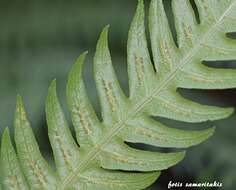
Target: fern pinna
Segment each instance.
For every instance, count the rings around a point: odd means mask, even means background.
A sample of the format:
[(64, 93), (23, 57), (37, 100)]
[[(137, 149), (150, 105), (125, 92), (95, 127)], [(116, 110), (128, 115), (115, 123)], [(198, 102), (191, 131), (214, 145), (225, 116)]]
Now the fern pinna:
[(161, 171), (166, 169), (176, 164), (184, 158), (184, 152), (160, 153), (135, 149), (129, 146), (124, 142), (142, 143), (164, 148), (186, 148), (200, 143), (210, 137), (214, 133), (214, 128), (199, 130), (182, 130), (168, 127), (154, 119), (150, 116), (157, 116), (187, 122), (200, 122), (225, 118), (234, 111), (230, 108), (224, 108), (202, 105), (183, 98), (178, 92), (177, 88), (196, 89), (221, 89), (232, 88), (236, 86), (236, 71), (229, 69), (221, 69), (211, 68), (202, 64), (202, 60), (231, 60), (236, 58), (236, 44), (234, 40), (227, 37), (226, 33), (236, 31), (236, 0), (196, 0), (195, 3), (199, 13), (200, 24), (196, 21), (196, 17), (190, 2), (186, 0), (172, 0), (172, 6), (177, 36), (177, 46), (173, 39), (164, 9), (162, 0), (152, 0), (150, 4), (149, 19), (149, 29), (153, 61), (151, 61), (145, 34), (144, 13), (144, 7), (143, 0), (139, 0), (137, 10), (131, 25), (128, 40), (128, 54), (129, 98), (124, 94), (115, 75), (108, 46), (108, 27), (104, 28), (98, 42), (94, 62), (94, 75), (101, 106), (102, 122), (98, 119), (88, 98), (82, 76), (83, 65), (87, 52), (81, 55), (72, 69), (68, 80), (67, 93), (68, 103), (79, 147), (72, 136), (56, 94), (56, 81), (52, 82), (46, 102), (46, 112), (48, 127), (48, 133), (54, 156), (56, 169), (52, 169), (41, 154), (25, 112), (21, 98), (17, 97), (17, 102), (14, 123), (16, 154), (10, 139), (8, 129), (4, 131), (1, 147), (1, 185), (4, 190), (25, 190), (29, 189), (38, 190), (64, 190), (68, 189), (95, 190), (130, 190), (145, 189), (157, 179)]

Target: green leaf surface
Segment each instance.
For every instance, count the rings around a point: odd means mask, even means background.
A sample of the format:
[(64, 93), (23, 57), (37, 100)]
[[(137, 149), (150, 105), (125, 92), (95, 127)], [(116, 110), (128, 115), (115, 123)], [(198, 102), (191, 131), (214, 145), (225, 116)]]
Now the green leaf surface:
[(183, 0), (172, 1), (172, 6), (177, 36), (177, 45), (173, 39), (166, 14), (161, 0), (152, 0), (150, 4), (149, 17), (149, 27), (151, 46), (151, 52), (148, 48), (148, 41), (146, 37), (144, 5), (143, 1), (139, 0), (137, 9), (129, 31), (127, 49), (127, 61), (129, 81), (129, 96), (125, 95), (119, 84), (112, 62), (108, 39), (109, 25), (104, 28), (98, 41), (94, 61), (94, 76), (101, 108), (101, 121), (97, 116), (88, 97), (82, 74), (83, 66), (87, 52), (83, 53), (77, 60), (70, 73), (67, 86), (67, 101), (76, 135), (77, 143), (73, 138), (57, 96), (55, 79), (51, 84), (46, 102), (46, 113), (49, 139), (52, 147), (56, 167), (54, 171), (42, 156), (26, 115), (21, 98), (17, 97), (17, 103), (14, 124), (17, 155), (11, 143), (7, 129), (2, 137), (1, 160), (1, 182), (4, 188), (13, 190), (26, 189), (65, 190), (69, 189), (92, 190), (98, 189), (109, 190), (131, 190), (144, 189), (152, 184), (159, 176), (161, 170), (165, 170), (181, 161), (185, 155), (185, 151), (173, 151), (169, 153), (140, 150), (127, 145), (126, 142), (147, 144), (163, 148), (187, 148), (205, 141), (214, 133), (215, 128), (192, 130), (177, 129), (163, 124), (151, 116), (156, 116), (186, 122), (196, 123), (206, 121), (212, 121), (225, 118), (232, 114), (233, 109), (199, 104), (183, 97), (178, 92), (178, 88), (197, 89), (224, 89), (236, 87), (236, 71), (232, 69), (217, 69), (203, 65), (203, 61), (236, 59), (236, 41), (227, 37), (226, 33), (236, 31), (236, 0), (219, 1), (211, 0), (202, 0), (196, 1), (201, 23), (197, 23), (194, 11), (189, 1)]
[(25, 190), (29, 189), (26, 181), (22, 171), (21, 170), (15, 151), (10, 140), (9, 131), (7, 127), (4, 132), (2, 137), (1, 152), (1, 176), (2, 184), (5, 190), (6, 189), (12, 190), (19, 189), (25, 189)]

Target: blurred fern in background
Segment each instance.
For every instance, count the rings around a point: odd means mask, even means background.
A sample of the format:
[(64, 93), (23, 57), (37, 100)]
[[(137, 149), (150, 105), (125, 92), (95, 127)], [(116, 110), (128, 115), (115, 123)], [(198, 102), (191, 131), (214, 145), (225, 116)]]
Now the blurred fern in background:
[[(123, 88), (128, 91), (127, 86), (126, 69), (125, 65), (126, 59), (126, 41), (130, 22), (136, 6), (136, 1), (118, 0), (68, 0), (70, 1), (56, 0), (51, 1), (43, 0), (0, 0), (0, 24), (1, 28), (0, 33), (0, 129), (12, 125), (16, 94), (19, 93), (24, 97), (29, 116), (45, 155), (49, 153), (49, 146), (47, 142), (46, 127), (40, 127), (45, 125), (44, 104), (48, 86), (52, 78), (58, 78), (59, 92), (64, 92), (66, 78), (71, 67), (78, 54), (85, 50), (89, 49), (94, 51), (97, 38), (101, 28), (108, 23), (112, 25), (110, 34), (111, 48), (113, 55), (114, 64)], [(211, 181), (218, 180), (223, 182), (224, 190), (232, 190), (236, 185), (236, 164), (235, 160), (236, 156), (235, 146), (236, 132), (235, 134), (236, 116), (234, 115), (225, 121), (209, 122), (203, 124), (207, 127), (214, 125), (219, 126), (214, 137), (206, 143), (189, 151), (188, 157), (178, 166), (171, 169), (169, 173), (164, 174), (159, 181), (161, 188), (166, 189), (167, 181)], [(180, 92), (186, 96), (196, 101), (204, 103), (225, 106), (236, 106), (236, 90), (225, 90), (223, 91), (210, 91), (206, 92), (198, 91), (186, 91)], [(94, 82), (91, 78), (91, 58), (89, 58), (84, 74), (91, 99), (98, 109), (97, 97), (94, 88)], [(226, 62), (206, 63), (216, 66), (235, 67), (235, 61)], [(169, 18), (172, 23), (172, 15), (170, 11), (170, 0), (165, 0), (167, 10), (169, 10)], [(60, 94), (61, 100), (65, 100), (64, 94)], [(166, 120), (162, 121), (169, 124), (173, 121)], [(179, 122), (179, 127), (185, 127), (183, 123)], [(183, 179), (182, 176), (190, 176), (189, 179)], [(230, 34), (234, 38), (236, 34)], [(153, 189), (157, 189), (154, 184)], [(186, 175), (182, 175), (185, 171)], [(174, 27), (172, 27), (174, 34)], [(181, 169), (181, 176), (179, 175)]]

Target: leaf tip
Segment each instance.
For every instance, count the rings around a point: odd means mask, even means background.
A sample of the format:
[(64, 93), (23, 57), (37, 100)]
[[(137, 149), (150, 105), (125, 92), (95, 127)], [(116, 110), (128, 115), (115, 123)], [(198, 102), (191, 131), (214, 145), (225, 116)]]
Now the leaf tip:
[(144, 4), (144, 1), (142, 0), (138, 0), (138, 4)]
[(206, 135), (207, 133), (205, 140), (209, 138), (215, 133), (216, 129), (216, 127), (214, 126), (208, 129), (206, 129)]
[(56, 87), (57, 80), (55, 79), (53, 79), (50, 85), (52, 87)]
[(1, 157), (4, 156), (6, 150), (8, 149), (9, 145), (11, 145), (11, 142), (9, 129), (10, 128), (6, 127), (3, 132), (1, 142)]
[(160, 176), (161, 175), (161, 171), (157, 171), (152, 173), (148, 173), (145, 175), (148, 175), (148, 178), (146, 182), (147, 182), (147, 185), (145, 185), (145, 189), (155, 182)]
[(7, 127), (6, 127), (3, 132), (2, 137), (2, 144), (3, 146), (4, 142), (8, 142), (10, 138), (9, 128)]
[(109, 31), (110, 27), (110, 24), (107, 24), (104, 28), (103, 30), (108, 31)]
[(180, 161), (182, 161), (185, 157), (186, 155), (186, 151), (182, 151), (182, 152), (177, 153), (177, 156)]
[(88, 51), (86, 51), (82, 53), (77, 59), (74, 66), (73, 66), (71, 71), (70, 73), (70, 74), (74, 72), (72, 72), (74, 70), (77, 70), (79, 68), (80, 70), (80, 68), (83, 64), (85, 59), (88, 54)]
[(23, 101), (22, 97), (18, 94), (17, 93), (16, 102), (16, 106), (18, 107), (22, 107), (23, 105)]
[(56, 92), (57, 84), (57, 82), (55, 78), (54, 81), (53, 79), (49, 87), (48, 94), (50, 95), (55, 93)]
[(77, 93), (77, 90), (83, 81), (82, 71), (84, 62), (85, 62), (86, 57), (88, 53), (88, 51), (85, 51), (78, 57), (75, 63), (70, 71), (69, 76), (67, 81), (66, 90), (67, 101), (69, 105), (71, 105), (73, 97), (75, 92)]
[(103, 29), (100, 36), (100, 40), (98, 41), (102, 40), (107, 41), (108, 37), (109, 29), (110, 29), (110, 25), (106, 25)]
[(182, 161), (185, 157), (186, 155), (186, 151), (182, 151), (178, 152), (172, 154), (176, 157), (175, 158), (173, 161), (172, 165), (175, 165)]
[(45, 110), (46, 108), (46, 113), (47, 113), (51, 112), (49, 110), (51, 109), (48, 109), (52, 106), (51, 105), (55, 103), (55, 99), (57, 102), (57, 82), (55, 78), (54, 81), (53, 79), (48, 89), (48, 94), (46, 100), (46, 105)]
[[(95, 67), (94, 70), (96, 74), (97, 69), (95, 69), (101, 67), (100, 62), (103, 62), (104, 60), (105, 59), (110, 59), (110, 53), (109, 48), (108, 41), (109, 25), (108, 25), (104, 27), (100, 35), (97, 43), (96, 50), (94, 58), (94, 63)], [(101, 61), (102, 59), (103, 61)], [(108, 60), (110, 61), (112, 60)]]
[(16, 108), (15, 115), (16, 113), (15, 118), (16, 119), (17, 119), (16, 116), (18, 115), (21, 117), (18, 119), (26, 119), (26, 115), (23, 101), (22, 96), (21, 97), (18, 93), (16, 100)]
[(90, 52), (87, 50), (83, 52), (82, 55), (83, 56), (85, 56)]
[(234, 108), (230, 107), (228, 108), (220, 108), (220, 111), (216, 111), (216, 117), (215, 117), (212, 119), (210, 119), (214, 121), (215, 120), (224, 119), (230, 116), (234, 113)]
[[(199, 144), (205, 141), (211, 137), (215, 133), (216, 127), (212, 127), (199, 131), (197, 131), (197, 136), (196, 141), (192, 144), (189, 146), (194, 146)], [(187, 147), (189, 147), (188, 145)]]
[(231, 108), (226, 108), (225, 118), (226, 117), (228, 117), (233, 114), (235, 110), (233, 109), (235, 108), (233, 108), (229, 107)]
[(145, 16), (144, 11), (145, 13), (144, 6), (144, 1), (142, 0), (138, 0), (138, 2), (136, 10), (132, 21), (131, 24), (129, 32), (128, 44), (130, 39), (134, 32), (135, 33), (136, 33), (141, 30), (144, 31), (144, 26), (145, 28), (144, 24), (145, 20), (144, 22), (144, 14)]
[(144, 9), (143, 11), (144, 7), (144, 1), (142, 0), (138, 0), (137, 11), (137, 12), (142, 11), (143, 13)]

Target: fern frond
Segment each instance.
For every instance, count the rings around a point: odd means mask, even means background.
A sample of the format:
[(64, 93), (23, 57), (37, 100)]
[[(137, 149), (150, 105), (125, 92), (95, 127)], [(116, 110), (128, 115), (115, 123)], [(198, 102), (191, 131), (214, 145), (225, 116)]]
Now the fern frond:
[(18, 96), (14, 124), (17, 155), (10, 141), (8, 129), (3, 133), (1, 149), (1, 183), (4, 189), (16, 190), (35, 189), (62, 190), (69, 189), (92, 190), (98, 189), (107, 190), (131, 190), (144, 189), (155, 181), (159, 177), (160, 172), (176, 164), (184, 158), (185, 152), (181, 151), (169, 153), (153, 152), (135, 149), (129, 146), (124, 142), (137, 143), (142, 143), (164, 148), (187, 148), (200, 143), (209, 138), (214, 132), (214, 128), (199, 130), (182, 130), (169, 127), (154, 119), (150, 116), (157, 116), (185, 122), (199, 122), (226, 118), (233, 112), (233, 108), (221, 108), (213, 106), (202, 105), (184, 98), (178, 93), (177, 88), (216, 89), (236, 88), (236, 71), (232, 69), (219, 69), (207, 67), (201, 63), (205, 60), (227, 60), (236, 59), (236, 42), (226, 36), (226, 32), (236, 32), (236, 0), (217, 1), (213, 0), (202, 0), (196, 1), (200, 19), (200, 24), (197, 23), (194, 12), (188, 0), (174, 0), (172, 4), (177, 35), (177, 46), (174, 41), (168, 23), (162, 0), (152, 0), (150, 4), (149, 19), (149, 26), (154, 67), (151, 60), (145, 33), (144, 14), (144, 6), (143, 1), (139, 0), (138, 7), (130, 28), (127, 47), (129, 84), (129, 98), (125, 95), (120, 86), (113, 68), (108, 43), (108, 26), (104, 28), (98, 41), (94, 61), (94, 75), (98, 94), (101, 106), (102, 121), (99, 120), (89, 100), (83, 80), (82, 71), (87, 52), (81, 55), (73, 67), (68, 79), (67, 92), (68, 105), (75, 130), (77, 143), (73, 138), (57, 96), (56, 89), (56, 80), (51, 84), (46, 102), (46, 112), (48, 128), (48, 133), (55, 161), (56, 171), (51, 168), (41, 154), (25, 112), (22, 100)]

